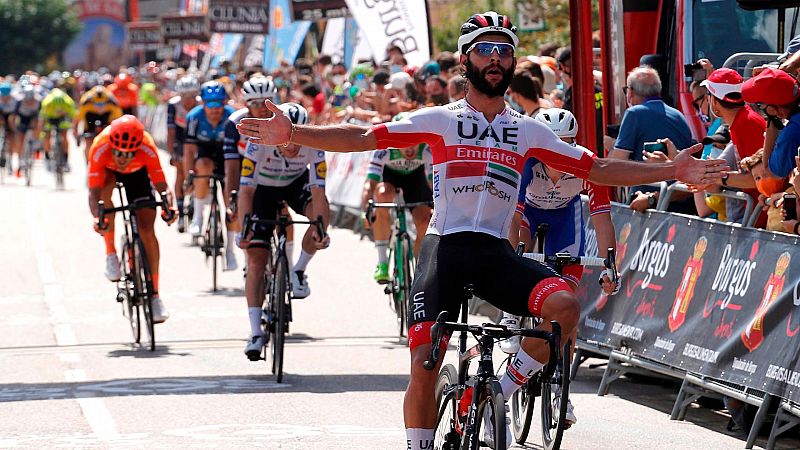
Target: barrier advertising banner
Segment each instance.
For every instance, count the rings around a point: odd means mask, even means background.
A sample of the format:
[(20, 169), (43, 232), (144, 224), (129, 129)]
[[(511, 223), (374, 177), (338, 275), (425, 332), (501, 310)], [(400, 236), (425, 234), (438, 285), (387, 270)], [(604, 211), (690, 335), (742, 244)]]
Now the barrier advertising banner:
[[(584, 339), (599, 342), (616, 348), (625, 347), (638, 355), (673, 367), (765, 391), (795, 401), (800, 401), (800, 335), (800, 254), (797, 237), (728, 225), (691, 217), (654, 211), (641, 215), (626, 207), (615, 206), (612, 213), (618, 240), (617, 264), (622, 276), (623, 288), (612, 298), (601, 294), (597, 281), (600, 268), (587, 268), (577, 292), (583, 304), (579, 335)], [(591, 254), (596, 252), (595, 233), (590, 224), (587, 235)]]
[(292, 0), (292, 8), (293, 20), (301, 20), (316, 21), (326, 19), (330, 19), (341, 18), (349, 16), (349, 12), (345, 0)]
[(373, 152), (360, 152), (346, 153), (326, 152), (327, 169), (326, 180), (326, 194), (331, 204), (356, 208), (361, 208), (361, 196), (370, 160)]
[(414, 0), (383, 2), (371, 0), (346, 0), (348, 7), (362, 29), (377, 60), (383, 60), (386, 55), (386, 49), (388, 45), (396, 45), (401, 48), (409, 65), (420, 67), (430, 60), (430, 52), (429, 35), (426, 4), (425, 0)]
[(207, 13), (211, 32), (218, 33), (269, 34), (269, 22), (270, 0), (209, 0)]

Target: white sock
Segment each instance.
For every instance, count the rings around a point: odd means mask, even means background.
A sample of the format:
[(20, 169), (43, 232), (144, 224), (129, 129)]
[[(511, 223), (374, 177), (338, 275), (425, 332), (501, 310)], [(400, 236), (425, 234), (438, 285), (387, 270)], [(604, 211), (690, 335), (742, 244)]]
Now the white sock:
[(433, 450), (434, 446), (434, 441), (435, 429), (410, 428), (406, 428), (407, 442), (407, 450)]
[(194, 209), (193, 213), (193, 221), (202, 222), (203, 218), (203, 210), (206, 205), (210, 204), (211, 198), (212, 197), (208, 196), (202, 199), (195, 197), (193, 199), (193, 205)]
[(379, 264), (388, 264), (388, 248), (389, 240), (380, 240), (382, 241), (375, 240), (375, 247), (378, 253), (378, 260)]
[(285, 245), (285, 249), (288, 265), (288, 266), (292, 267), (294, 263), (293, 256), (293, 252), (294, 242), (292, 241), (287, 241)]
[(294, 266), (293, 271), (305, 271), (308, 264), (312, 258), (313, 254), (308, 253), (303, 249), (301, 252), (297, 262)]
[(255, 336), (264, 335), (261, 327), (261, 319), (262, 311), (260, 307), (248, 307), (248, 312), (251, 329), (251, 336)]
[(539, 362), (525, 352), (524, 350), (520, 349), (499, 381), (505, 398), (510, 399), (512, 394), (517, 390), (533, 375), (544, 367), (544, 363)]
[(232, 231), (227, 231), (226, 236), (227, 234), (226, 251), (231, 253), (233, 252), (235, 247), (236, 247), (235, 242), (235, 238), (236, 232)]

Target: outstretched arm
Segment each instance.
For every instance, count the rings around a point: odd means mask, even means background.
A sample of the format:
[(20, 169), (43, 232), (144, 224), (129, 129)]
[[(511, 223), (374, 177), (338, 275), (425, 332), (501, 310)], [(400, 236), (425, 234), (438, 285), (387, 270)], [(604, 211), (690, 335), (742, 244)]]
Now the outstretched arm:
[(614, 186), (623, 185), (632, 186), (674, 179), (689, 184), (708, 184), (721, 179), (728, 166), (724, 160), (704, 160), (696, 159), (690, 155), (701, 150), (703, 145), (697, 144), (695, 146), (682, 150), (672, 162), (646, 164), (639, 162), (611, 159), (594, 159), (588, 179), (596, 183)]
[(237, 125), (240, 134), (251, 137), (251, 142), (267, 145), (281, 145), (293, 143), (323, 150), (339, 152), (354, 152), (375, 149), (377, 145), (377, 140), (369, 127), (358, 126), (350, 124), (344, 124), (325, 126), (316, 126), (294, 125), (275, 104), (268, 100), (265, 103), (274, 116), (269, 119), (245, 118)]

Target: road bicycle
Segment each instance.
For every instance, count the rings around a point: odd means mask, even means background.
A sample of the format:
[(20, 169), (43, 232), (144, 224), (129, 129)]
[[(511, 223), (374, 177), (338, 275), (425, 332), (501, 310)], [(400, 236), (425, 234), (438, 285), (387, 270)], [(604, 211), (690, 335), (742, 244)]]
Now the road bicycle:
[(23, 140), (23, 149), (22, 154), (19, 160), (19, 169), (25, 181), (26, 186), (31, 186), (32, 180), (32, 175), (35, 158), (35, 147), (36, 141), (33, 134), (33, 130), (29, 129), (25, 133)]
[[(46, 139), (50, 139), (50, 153), (49, 157), (55, 176), (56, 189), (63, 190), (64, 186), (64, 174), (67, 169), (67, 157), (66, 152), (59, 137), (60, 131), (59, 126), (63, 119), (59, 118), (57, 119), (50, 119), (50, 122), (52, 129), (47, 132)], [(67, 145), (65, 136), (64, 145)]]
[(152, 276), (143, 241), (140, 236), (136, 210), (143, 208), (160, 208), (168, 213), (162, 217), (168, 224), (171, 220), (173, 212), (169, 207), (166, 192), (160, 192), (160, 200), (143, 199), (137, 200), (131, 204), (126, 204), (124, 199), (123, 192), (124, 187), (122, 183), (116, 183), (115, 187), (119, 195), (120, 207), (106, 208), (103, 200), (98, 203), (99, 228), (104, 229), (108, 226), (105, 220), (106, 215), (112, 215), (118, 212), (122, 213), (124, 225), (122, 234), (120, 238), (122, 251), (121, 255), (122, 277), (117, 283), (117, 301), (122, 304), (123, 315), (128, 319), (135, 344), (142, 344), (142, 321), (144, 321), (145, 334), (144, 346), (154, 352), (156, 344), (152, 308), (152, 298), (157, 294), (154, 290)]
[[(274, 232), (270, 239), (270, 249), (275, 249), (267, 262), (264, 278), (264, 284), (261, 326), (266, 340), (259, 359), (268, 361), (278, 383), (282, 382), (283, 377), (284, 349), (286, 336), (289, 332), (289, 324), (292, 320), (292, 300), (290, 276), (288, 260), (285, 246), (287, 242), (287, 228), (294, 224), (307, 224), (316, 227), (318, 236), (323, 240), (325, 236), (324, 224), (321, 215), (311, 221), (302, 221), (293, 220), (285, 214), (279, 213), (278, 219), (263, 219), (250, 215), (245, 216), (243, 228), (243, 241), (258, 226), (275, 226)], [(283, 204), (278, 211), (285, 211), (285, 201)]]
[(212, 273), (212, 289), (215, 293), (218, 289), (218, 276), (220, 261), (223, 255), (224, 241), (222, 225), (222, 218), (218, 196), (218, 191), (221, 191), (221, 184), (224, 178), (216, 174), (206, 175), (198, 175), (193, 171), (189, 171), (189, 175), (184, 184), (184, 188), (187, 189), (192, 186), (194, 179), (208, 179), (211, 199), (207, 224), (202, 239), (200, 243), (200, 247), (206, 257), (206, 264), (211, 257)]
[[(481, 325), (468, 325), (467, 320), (467, 304), (474, 294), (474, 286), (468, 283), (465, 287), (465, 298), (461, 306), (461, 322), (447, 322), (448, 311), (440, 312), (431, 330), (432, 344), (430, 358), (424, 362), (424, 369), (433, 370), (438, 363), (442, 346), (436, 343), (441, 343), (442, 337), (454, 332), (460, 332), (458, 351), (458, 368), (451, 364), (444, 365), (439, 372), (435, 390), (438, 409), (434, 440), (434, 450), (477, 450), (480, 446), (480, 433), (485, 411), (489, 409), (488, 417), (492, 422), (494, 449), (507, 449), (505, 399), (493, 366), (492, 357), (494, 346), (498, 341), (516, 336), (531, 337), (547, 341), (549, 349), (549, 360), (542, 370), (533, 377), (542, 390), (553, 391), (551, 386), (558, 385), (567, 394), (569, 385), (569, 339), (562, 347), (561, 340), (561, 328), (558, 322), (551, 321), (552, 331), (527, 328), (511, 328), (501, 324), (485, 323)], [(459, 415), (459, 405), (468, 387), (472, 387), (472, 397), (466, 416)], [(475, 375), (469, 375), (470, 360), (478, 358), (478, 366)], [(472, 334), (477, 341), (477, 345), (467, 348), (467, 334)]]
[(415, 265), (414, 252), (414, 245), (406, 227), (406, 210), (410, 211), (417, 206), (433, 206), (431, 201), (400, 204), (396, 203), (377, 203), (370, 199), (367, 203), (366, 218), (372, 224), (374, 210), (380, 208), (388, 209), (395, 212), (393, 226), (394, 232), (391, 236), (389, 246), (389, 257), (391, 278), (384, 288), (384, 292), (390, 297), (390, 304), (397, 317), (400, 338), (406, 336), (408, 326), (407, 317), (407, 308), (408, 302), (411, 297), (411, 290)]
[[(551, 388), (554, 384), (541, 383), (540, 379), (532, 378), (513, 394), (509, 402), (510, 406), (512, 430), (515, 442), (523, 445), (526, 441), (530, 431), (536, 396), (541, 397), (541, 418), (543, 445), (546, 449), (559, 449), (562, 440), (567, 410), (569, 391), (562, 386), (568, 386), (570, 375), (570, 366), (568, 364), (557, 369), (562, 371), (567, 380), (562, 380), (561, 390), (561, 397), (558, 411), (553, 411), (552, 407), (554, 394)], [(538, 253), (522, 253), (522, 243), (518, 248), (518, 252), (524, 257), (546, 264), (561, 274), (565, 266), (579, 264), (585, 266), (597, 266), (609, 268), (612, 274), (612, 282), (619, 283), (615, 260), (615, 249), (608, 248), (608, 258), (588, 257), (574, 257), (567, 253), (560, 253), (550, 256), (544, 255), (544, 240), (549, 224), (543, 223), (536, 228), (536, 237)], [(538, 326), (542, 319), (524, 316), (519, 327), (524, 328), (532, 328)], [(510, 355), (503, 364), (509, 364), (515, 355)], [(564, 351), (568, 356), (571, 352), (571, 347), (565, 347)], [(569, 357), (564, 359), (569, 362)]]
[(10, 132), (6, 128), (4, 123), (0, 128), (0, 184), (4, 184), (7, 171), (11, 169), (11, 159), (9, 151), (10, 141)]

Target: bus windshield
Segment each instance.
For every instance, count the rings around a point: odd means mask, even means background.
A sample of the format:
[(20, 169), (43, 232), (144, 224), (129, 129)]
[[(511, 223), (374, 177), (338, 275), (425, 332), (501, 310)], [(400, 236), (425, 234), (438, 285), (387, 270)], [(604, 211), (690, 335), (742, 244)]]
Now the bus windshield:
[[(709, 59), (715, 67), (721, 67), (727, 58), (734, 53), (746, 52), (755, 53), (778, 53), (777, 10), (768, 10), (750, 11), (741, 9), (734, 0), (694, 0), (692, 13), (693, 23), (693, 36), (692, 49), (693, 61), (703, 58)], [(784, 45), (792, 38), (792, 21), (798, 13), (798, 8), (786, 10), (786, 37)]]

